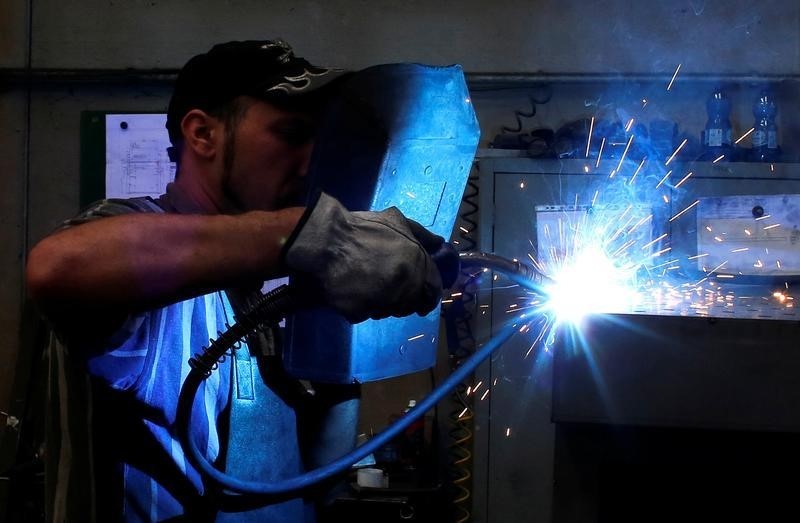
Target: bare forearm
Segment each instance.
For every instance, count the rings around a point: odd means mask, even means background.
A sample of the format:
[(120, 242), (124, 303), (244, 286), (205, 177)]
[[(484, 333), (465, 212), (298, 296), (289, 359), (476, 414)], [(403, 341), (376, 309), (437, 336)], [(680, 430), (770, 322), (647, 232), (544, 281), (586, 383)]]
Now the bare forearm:
[(261, 280), (280, 274), (279, 257), (283, 242), (294, 228), (302, 212), (302, 207), (274, 212), (253, 212), (235, 216), (201, 216), (136, 214), (106, 218), (67, 229), (42, 240), (30, 253), (28, 264), (28, 282), (32, 297), (48, 310), (76, 307), (109, 307), (113, 309), (138, 310), (173, 302), (213, 290)]

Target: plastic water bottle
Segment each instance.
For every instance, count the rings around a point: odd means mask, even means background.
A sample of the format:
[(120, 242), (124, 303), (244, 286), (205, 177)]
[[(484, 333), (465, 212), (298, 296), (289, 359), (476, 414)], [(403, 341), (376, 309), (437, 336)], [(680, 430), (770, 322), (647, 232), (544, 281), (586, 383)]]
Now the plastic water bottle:
[[(409, 446), (408, 450), (410, 455), (411, 461), (416, 463), (421, 457), (424, 445), (425, 417), (421, 416), (405, 429), (405, 434)], [(416, 407), (416, 400), (410, 399), (404, 413), (408, 413), (412, 409)]]
[[(401, 453), (401, 459), (403, 463), (404, 471), (409, 474), (408, 480), (412, 482), (417, 482), (421, 480), (419, 473), (419, 469), (422, 464), (425, 441), (425, 421), (424, 417), (420, 417), (405, 429), (403, 450)], [(404, 413), (405, 415), (412, 409), (416, 407), (416, 400), (410, 399)]]
[(732, 150), (732, 129), (729, 117), (731, 108), (729, 99), (723, 89), (718, 88), (713, 91), (706, 104), (708, 117), (703, 136), (703, 140), (706, 151), (706, 155), (711, 159), (715, 159), (722, 155), (729, 156)]
[(777, 127), (775, 121), (777, 111), (777, 107), (771, 94), (765, 90), (760, 93), (753, 106), (753, 112), (755, 119), (752, 138), (751, 161), (771, 162), (776, 160), (778, 155), (777, 132)]

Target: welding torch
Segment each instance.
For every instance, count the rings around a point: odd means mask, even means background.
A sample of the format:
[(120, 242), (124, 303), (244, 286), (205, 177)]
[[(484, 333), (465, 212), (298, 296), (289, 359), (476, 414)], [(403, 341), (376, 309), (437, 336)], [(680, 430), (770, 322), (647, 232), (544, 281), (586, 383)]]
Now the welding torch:
[[(180, 392), (176, 422), (179, 438), (190, 460), (203, 473), (229, 492), (278, 499), (307, 488), (344, 471), (391, 441), (445, 397), (460, 383), (467, 379), (484, 360), (507, 341), (520, 327), (519, 323), (526, 322), (523, 315), (518, 321), (509, 323), (459, 367), (441, 384), (402, 417), (366, 443), (326, 465), (293, 477), (274, 482), (251, 481), (234, 478), (220, 471), (208, 462), (190, 436), (192, 405), (199, 386), (217, 367), (229, 350), (234, 350), (240, 340), (263, 325), (276, 324), (287, 315), (310, 306), (314, 301), (291, 284), (279, 287), (262, 296), (253, 307), (225, 332), (210, 343), (209, 347), (189, 360), (190, 370)], [(528, 290), (538, 290), (548, 279), (546, 275), (522, 262), (487, 253), (475, 252), (458, 254), (450, 243), (445, 242), (432, 257), (440, 271), (444, 287), (448, 288), (453, 285), (462, 269), (478, 268), (498, 271)]]

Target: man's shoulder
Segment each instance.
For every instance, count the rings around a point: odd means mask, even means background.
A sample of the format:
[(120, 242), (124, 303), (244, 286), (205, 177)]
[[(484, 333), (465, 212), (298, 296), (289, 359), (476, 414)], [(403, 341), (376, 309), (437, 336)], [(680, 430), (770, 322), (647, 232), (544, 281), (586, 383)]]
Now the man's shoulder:
[(92, 203), (80, 211), (80, 213), (62, 224), (62, 227), (68, 227), (77, 225), (100, 218), (136, 213), (165, 213), (164, 209), (158, 205), (154, 199), (148, 196), (123, 199), (119, 198), (111, 198), (99, 200)]
[(155, 200), (148, 196), (122, 199), (123, 198), (109, 198), (96, 201), (91, 204), (81, 211), (81, 214), (90, 213), (104, 214), (109, 215), (124, 214), (134, 212), (142, 212), (161, 213), (165, 212), (163, 208), (159, 206)]

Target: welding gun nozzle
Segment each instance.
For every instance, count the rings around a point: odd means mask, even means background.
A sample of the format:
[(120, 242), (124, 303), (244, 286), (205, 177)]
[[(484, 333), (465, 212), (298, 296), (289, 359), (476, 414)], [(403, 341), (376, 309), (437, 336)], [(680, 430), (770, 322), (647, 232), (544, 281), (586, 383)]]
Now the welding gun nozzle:
[(552, 281), (549, 277), (545, 275), (533, 267), (519, 261), (487, 253), (475, 252), (461, 253), (459, 259), (463, 268), (470, 267), (475, 267), (488, 268), (502, 273), (517, 283), (526, 288), (537, 291), (542, 284)]

